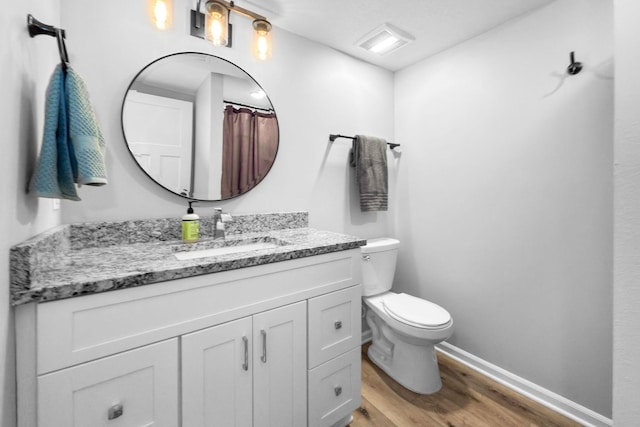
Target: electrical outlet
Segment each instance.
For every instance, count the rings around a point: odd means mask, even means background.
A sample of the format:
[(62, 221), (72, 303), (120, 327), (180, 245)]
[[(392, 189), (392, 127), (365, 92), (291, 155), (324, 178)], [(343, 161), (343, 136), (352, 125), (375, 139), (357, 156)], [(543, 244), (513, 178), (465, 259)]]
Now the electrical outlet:
[(56, 211), (60, 209), (60, 199), (52, 199), (52, 210)]

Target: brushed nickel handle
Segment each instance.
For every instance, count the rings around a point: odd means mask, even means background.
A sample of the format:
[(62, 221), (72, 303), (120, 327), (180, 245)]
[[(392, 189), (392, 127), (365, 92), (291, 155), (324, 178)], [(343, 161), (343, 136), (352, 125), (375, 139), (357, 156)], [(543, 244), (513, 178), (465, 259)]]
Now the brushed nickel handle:
[(268, 362), (267, 361), (267, 334), (265, 330), (261, 330), (262, 339), (263, 343), (262, 353), (261, 360), (264, 363)]
[(340, 396), (342, 393), (342, 387), (340, 386), (338, 386), (334, 388), (334, 391), (336, 396)]
[(112, 420), (118, 418), (123, 415), (123, 405), (119, 403), (115, 404), (109, 408), (108, 413), (108, 420)]
[(342, 321), (336, 321), (334, 324), (336, 330), (341, 329), (342, 327)]
[(362, 255), (361, 257), (363, 261), (370, 261), (371, 257), (370, 255)]
[(244, 362), (242, 366), (242, 368), (244, 371), (248, 371), (248, 340), (246, 336), (244, 336), (242, 337), (244, 348)]

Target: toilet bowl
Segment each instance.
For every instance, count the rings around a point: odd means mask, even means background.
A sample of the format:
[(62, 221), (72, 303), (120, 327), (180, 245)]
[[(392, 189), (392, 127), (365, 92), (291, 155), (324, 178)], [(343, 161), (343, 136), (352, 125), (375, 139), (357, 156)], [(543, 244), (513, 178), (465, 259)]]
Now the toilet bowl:
[(438, 391), (442, 385), (434, 345), (450, 337), (453, 331), (453, 321), (450, 315), (444, 308), (426, 300), (402, 293), (395, 293), (390, 291), (400, 241), (387, 238), (370, 240), (361, 248), (363, 269), (363, 300), (367, 308), (366, 320), (372, 332), (372, 342), (368, 350), (369, 358), (392, 378), (407, 389), (422, 394), (430, 394)]

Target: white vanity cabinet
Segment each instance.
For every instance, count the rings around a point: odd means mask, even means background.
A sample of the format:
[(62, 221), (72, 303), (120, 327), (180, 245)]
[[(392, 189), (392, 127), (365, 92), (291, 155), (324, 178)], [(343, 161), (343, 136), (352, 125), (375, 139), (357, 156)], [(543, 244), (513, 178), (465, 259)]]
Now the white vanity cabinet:
[(182, 403), (183, 425), (195, 427), (216, 426), (275, 426), (290, 427), (303, 426), (306, 421), (306, 316), (307, 312), (305, 302), (299, 302), (186, 335), (182, 339)]
[(156, 426), (186, 427), (197, 426), (317, 426), (346, 425), (350, 415), (360, 404), (360, 261), (358, 248), (343, 251), (84, 296), (42, 303), (30, 303), (16, 306), (18, 398), (18, 427), (91, 427), (106, 426), (129, 427)]

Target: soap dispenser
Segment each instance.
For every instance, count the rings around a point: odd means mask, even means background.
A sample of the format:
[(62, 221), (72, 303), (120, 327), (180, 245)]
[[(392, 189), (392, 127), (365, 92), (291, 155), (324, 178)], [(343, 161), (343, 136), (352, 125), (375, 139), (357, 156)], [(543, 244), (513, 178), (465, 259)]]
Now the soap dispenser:
[(189, 202), (189, 207), (186, 214), (182, 217), (182, 238), (184, 243), (196, 243), (199, 239), (199, 229), (200, 217), (194, 213), (192, 206), (192, 201)]

